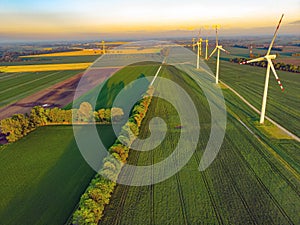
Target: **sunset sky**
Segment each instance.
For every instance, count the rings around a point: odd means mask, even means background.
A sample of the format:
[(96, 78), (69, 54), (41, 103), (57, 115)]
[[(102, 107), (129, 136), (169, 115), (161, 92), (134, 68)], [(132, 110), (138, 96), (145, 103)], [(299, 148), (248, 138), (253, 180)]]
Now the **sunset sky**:
[(220, 0), (187, 0), (183, 1), (175, 0), (162, 0), (158, 1), (152, 0), (129, 0), (125, 1), (117, 0), (104, 1), (98, 0), (54, 0), (50, 1), (32, 0), (0, 0), (0, 14), (1, 18), (0, 29), (0, 39), (54, 39), (56, 38), (61, 39), (92, 38), (96, 36), (102, 35), (104, 39), (111, 37), (158, 37), (178, 35), (189, 35), (197, 32), (201, 26), (209, 28), (214, 24), (220, 24), (224, 35), (272, 34), (281, 14), (285, 12), (285, 17), (283, 21), (282, 31), (287, 34), (299, 34), (300, 22), (300, 0), (282, 0), (278, 1), (270, 0), (254, 0), (250, 1), (236, 0), (230, 0), (226, 1)]

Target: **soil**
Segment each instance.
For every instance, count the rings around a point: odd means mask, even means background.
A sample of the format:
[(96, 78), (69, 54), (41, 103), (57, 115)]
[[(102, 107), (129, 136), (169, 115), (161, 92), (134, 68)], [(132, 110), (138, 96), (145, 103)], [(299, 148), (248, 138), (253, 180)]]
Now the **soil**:
[[(66, 80), (65, 80), (45, 89), (40, 91), (25, 98), (9, 105), (0, 108), (0, 120), (11, 116), (15, 114), (21, 113), (22, 114), (29, 113), (32, 107), (39, 105), (48, 104), (47, 108), (59, 107), (63, 107), (73, 101), (75, 91), (79, 82), (83, 75), (83, 73), (80, 73)], [(80, 90), (80, 94), (83, 94), (95, 87), (101, 83), (107, 78), (114, 74), (119, 68), (102, 68), (100, 69), (94, 69), (89, 71), (84, 77), (84, 88)]]

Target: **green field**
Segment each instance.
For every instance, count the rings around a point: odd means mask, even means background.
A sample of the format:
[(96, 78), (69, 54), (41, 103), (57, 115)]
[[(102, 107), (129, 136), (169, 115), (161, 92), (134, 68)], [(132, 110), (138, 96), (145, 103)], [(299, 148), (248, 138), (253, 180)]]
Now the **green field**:
[[(139, 187), (121, 185), (117, 186), (110, 203), (106, 208), (100, 224), (300, 224), (299, 214), (300, 208), (300, 192), (299, 173), (292, 173), (295, 167), (299, 172), (299, 155), (296, 150), (300, 148), (300, 144), (292, 140), (281, 140), (274, 143), (256, 128), (252, 120), (246, 119), (250, 117), (257, 121), (258, 116), (226, 89), (224, 94), (229, 113), (225, 140), (217, 157), (211, 166), (204, 172), (198, 172), (198, 166), (210, 133), (210, 114), (208, 104), (202, 92), (192, 80), (172, 67), (167, 67), (161, 76), (171, 79), (181, 85), (193, 99), (198, 110), (201, 129), (198, 146), (195, 153), (186, 166), (179, 173), (164, 181), (154, 185)], [(158, 147), (151, 151), (145, 152), (130, 150), (129, 163), (139, 165), (149, 165), (165, 159), (174, 149), (179, 138), (180, 130), (174, 128), (180, 123), (177, 113), (170, 103), (158, 98), (154, 98), (141, 128), (141, 139), (150, 136), (148, 124), (152, 117), (162, 117), (168, 126), (168, 131), (164, 140)], [(286, 156), (295, 162), (284, 160), (285, 164), (273, 155), (275, 146), (280, 153), (287, 149)], [(179, 100), (176, 90), (164, 87), (164, 91), (173, 99)], [(254, 130), (257, 136), (252, 135), (237, 119), (241, 119)], [(286, 144), (286, 148), (279, 147)]]
[[(27, 224), (52, 224), (54, 225), (63, 224), (67, 221), (78, 202), (81, 195), (84, 191), (95, 173), (86, 163), (80, 154), (73, 136), (72, 126), (48, 126), (39, 128), (22, 139), (17, 142), (1, 148), (0, 155), (0, 175), (1, 179), (0, 194), (1, 198), (0, 205), (0, 223), (4, 225)], [(115, 140), (115, 136), (110, 126), (106, 125), (98, 126), (99, 135), (106, 147), (110, 146)]]
[(59, 71), (37, 72), (33, 72), (11, 73), (0, 73), (0, 107), (4, 106), (11, 103), (26, 97), (32, 94), (51, 86), (75, 75), (83, 71), (80, 70), (76, 70), (72, 71)]
[[(96, 109), (104, 108), (108, 108), (112, 107), (115, 98), (122, 89), (126, 86), (126, 95), (132, 96), (132, 94), (136, 94), (143, 95), (147, 89), (150, 82), (145, 82), (141, 88), (143, 90), (139, 93), (136, 93), (136, 90), (129, 85), (133, 81), (139, 78), (150, 76), (154, 76), (154, 75), (157, 70), (159, 66), (157, 63), (149, 62), (142, 62), (142, 63), (130, 65), (117, 72), (110, 78), (105, 82), (96, 87), (78, 99), (74, 104), (74, 108), (79, 107), (79, 104), (84, 101), (91, 102), (96, 101)], [(71, 103), (65, 108), (72, 108), (73, 103)], [(123, 108), (124, 105), (117, 106)], [(97, 94), (101, 88), (99, 95)], [(127, 105), (126, 101), (124, 104)]]
[(96, 56), (65, 56), (45, 57), (34, 57), (22, 58), (22, 60), (18, 62), (0, 62), (0, 66), (4, 66), (21, 65), (29, 65), (48, 64), (54, 64), (73, 63), (81, 63), (94, 62), (97, 58), (101, 57), (98, 55), (94, 55)]
[[(298, 136), (300, 136), (300, 78), (299, 74), (282, 71), (277, 71), (277, 73), (282, 82), (285, 89), (283, 93), (275, 80), (276, 79), (271, 72), (270, 77), (266, 115), (287, 129)], [(266, 68), (263, 68), (246, 65), (240, 65), (235, 63), (231, 63), (221, 59), (220, 66), (220, 80), (224, 82), (234, 89), (255, 107), (259, 110), (261, 110), (261, 104), (264, 86)], [(207, 62), (207, 63), (215, 74), (215, 59), (213, 59)]]

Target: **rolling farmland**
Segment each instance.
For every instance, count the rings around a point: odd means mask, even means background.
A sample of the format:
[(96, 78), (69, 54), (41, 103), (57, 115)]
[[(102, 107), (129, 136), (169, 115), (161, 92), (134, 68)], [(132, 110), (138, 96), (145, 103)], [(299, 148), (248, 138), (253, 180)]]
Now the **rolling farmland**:
[(1, 107), (21, 99), (47, 87), (71, 77), (81, 72), (80, 70), (69, 71), (34, 72), (14, 73), (6, 73), (0, 74), (0, 107)]
[(0, 40), (0, 225), (300, 225), (300, 37), (299, 0), (279, 1), (153, 1), (3, 1), (0, 12), (2, 21)]
[[(80, 196), (87, 186), (95, 172), (89, 167), (82, 157), (77, 147), (73, 134), (72, 126), (48, 126), (39, 128), (18, 142), (5, 146), (0, 147), (0, 161), (1, 163), (0, 174), (2, 181), (0, 188), (1, 201), (0, 204), (0, 218), (1, 224), (45, 224), (45, 220), (49, 224), (64, 224), (67, 220), (78, 202)], [(99, 135), (106, 146), (110, 146), (115, 140), (115, 136), (110, 126), (101, 124), (98, 128)]]
[[(213, 164), (204, 172), (198, 172), (198, 166), (210, 132), (210, 114), (207, 103), (202, 92), (192, 80), (172, 67), (164, 70), (162, 76), (174, 80), (184, 88), (192, 98), (200, 114), (201, 133), (197, 150), (187, 165), (178, 173), (162, 183), (148, 186), (136, 187), (118, 185), (109, 205), (105, 209), (104, 216), (100, 224), (233, 224), (296, 224), (300, 222), (298, 213), (300, 209), (299, 203), (300, 195), (299, 173), (295, 174), (288, 170), (283, 163), (271, 154), (270, 149), (271, 141), (260, 136), (254, 136), (238, 121), (235, 112), (239, 111), (244, 118), (250, 115), (255, 119), (259, 117), (236, 97), (229, 92), (225, 95), (227, 107), (233, 112), (228, 114), (228, 124), (224, 142), (220, 151)], [(152, 117), (163, 117), (168, 127), (168, 132), (165, 139), (158, 147), (151, 151), (145, 152), (130, 150), (129, 163), (139, 165), (148, 165), (163, 160), (174, 150), (179, 137), (180, 131), (174, 128), (181, 122), (173, 106), (161, 99), (154, 98), (141, 129), (141, 138), (149, 137), (148, 123)], [(289, 166), (299, 169), (297, 150), (300, 147), (298, 143), (292, 140), (282, 140), (282, 144), (294, 145), (296, 148), (289, 148), (288, 156), (296, 162), (291, 166), (289, 162), (284, 160)], [(166, 93), (176, 98), (176, 91), (165, 88)], [(280, 140), (274, 145), (280, 146)]]
[[(106, 208), (100, 224), (277, 224), (300, 224), (299, 214), (300, 186), (299, 143), (289, 138), (269, 122), (264, 126), (258, 126), (259, 116), (228, 89), (221, 85), (226, 101), (228, 120), (224, 142), (217, 157), (211, 166), (202, 173), (197, 170), (211, 131), (211, 117), (208, 103), (202, 91), (192, 79), (201, 79), (196, 72), (190, 77), (171, 66), (163, 66), (160, 75), (172, 80), (184, 88), (194, 102), (199, 114), (199, 121), (201, 125), (201, 132), (196, 152), (182, 170), (163, 182), (153, 185), (141, 187), (118, 185), (109, 204)], [(0, 205), (0, 221), (6, 224), (39, 224), (46, 221), (50, 224), (62, 224), (67, 221), (94, 173), (84, 162), (78, 151), (71, 128), (67, 126), (51, 126), (40, 128), (18, 142), (0, 148), (0, 160), (4, 166), (0, 170), (0, 174), (7, 183), (0, 188), (0, 194), (6, 197)], [(154, 97), (140, 131), (140, 138), (144, 139), (150, 136), (149, 123), (152, 118), (159, 117), (164, 119), (168, 128), (167, 134), (161, 145), (151, 151), (145, 152), (130, 150), (129, 164), (148, 165), (162, 161), (172, 153), (185, 127), (180, 127), (179, 117), (173, 106), (165, 100)], [(115, 73), (107, 82), (93, 88), (80, 98), (77, 102), (96, 100), (96, 108), (110, 108), (117, 93), (126, 86), (126, 94), (130, 96), (136, 91), (127, 84), (136, 79), (154, 75), (160, 64), (146, 62), (128, 66)], [(80, 71), (57, 71), (53, 72), (25, 73), (9, 73), (1, 74), (3, 93), (13, 97), (12, 101), (37, 90), (30, 87), (34, 86), (42, 89), (52, 82), (58, 82), (63, 76), (71, 76)], [(263, 86), (264, 73), (261, 68), (248, 67), (221, 61), (220, 79), (226, 82), (240, 93), (244, 90), (245, 98), (258, 108), (261, 98), (260, 94), (253, 90), (254, 84)], [(297, 116), (297, 101), (292, 102), (290, 98), (294, 93), (287, 93), (288, 98), (282, 98), (275, 82), (270, 82), (270, 94), (282, 101), (290, 100), (287, 116)], [(108, 147), (116, 140), (110, 126), (99, 132)], [(164, 94), (169, 95), (171, 99), (179, 101), (177, 91), (169, 87), (164, 87)], [(297, 81), (289, 73), (285, 76), (290, 78), (289, 86), (297, 91)], [(102, 90), (99, 96), (95, 95), (101, 86)], [(214, 60), (208, 63), (214, 69)], [(136, 176), (135, 171), (129, 171), (132, 176)], [(277, 99), (268, 103), (278, 104)], [(261, 85), (254, 77), (260, 77)], [(246, 79), (252, 79), (247, 87)], [(285, 114), (275, 113), (280, 118)], [(185, 141), (187, 150), (190, 143)], [(246, 85), (242, 90), (242, 80)], [(145, 90), (150, 83), (145, 82)], [(296, 121), (293, 129), (298, 129)], [(41, 143), (44, 138), (49, 141)], [(191, 72), (196, 70), (191, 67)], [(20, 183), (15, 182), (22, 179)]]

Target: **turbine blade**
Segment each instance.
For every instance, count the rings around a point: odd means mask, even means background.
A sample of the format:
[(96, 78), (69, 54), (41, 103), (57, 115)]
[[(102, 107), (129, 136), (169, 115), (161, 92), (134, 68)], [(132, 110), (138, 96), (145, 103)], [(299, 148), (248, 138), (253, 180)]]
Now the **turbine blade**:
[(212, 52), (208, 58), (209, 60), (213, 54), (217, 51), (217, 46)]
[(267, 59), (268, 62), (275, 77), (277, 82), (280, 87), (283, 92), (284, 90), (284, 89), (280, 80), (277, 74), (273, 64), (271, 60), (272, 59)]
[(218, 46), (218, 36), (217, 25), (216, 28), (216, 46)]
[(270, 45), (266, 55), (269, 55), (273, 46), (274, 43), (277, 36), (278, 31), (282, 20), (284, 16), (284, 14), (282, 14), (282, 15), (279, 22), (274, 34), (273, 38)]
[(228, 54), (230, 54), (230, 52), (221, 47), (218, 48)]
[(254, 59), (253, 59), (245, 62), (247, 63), (251, 63), (258, 62), (266, 60), (265, 57), (261, 57)]

